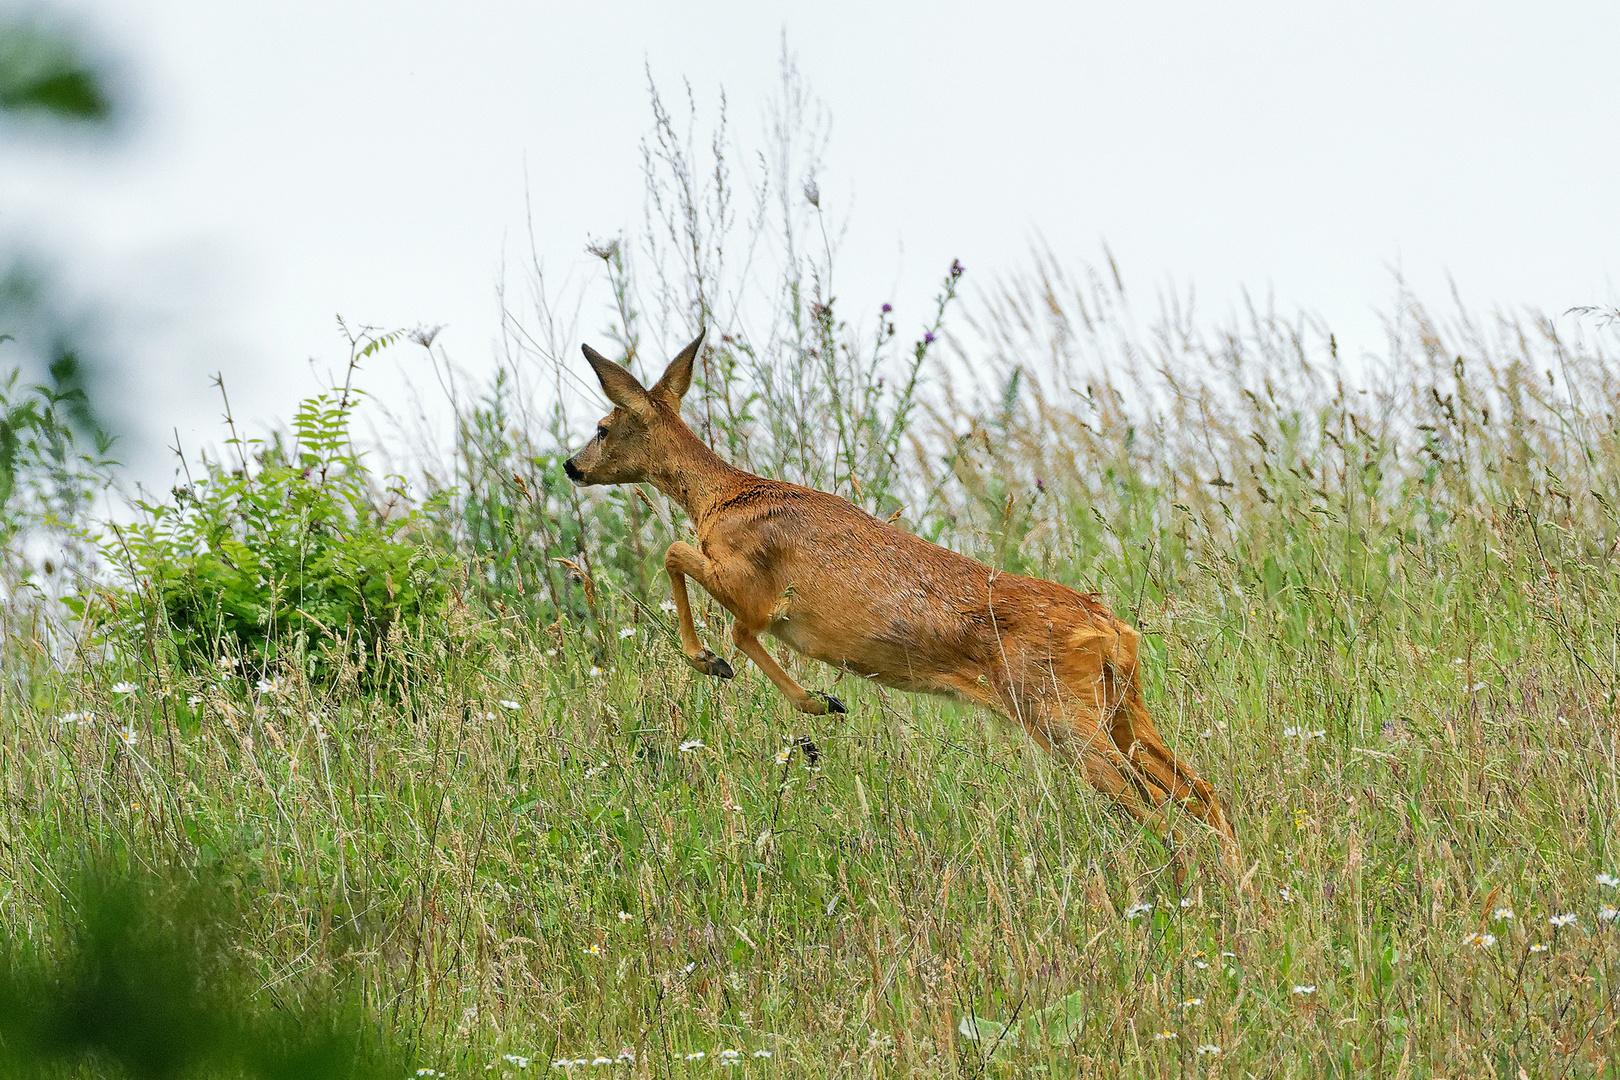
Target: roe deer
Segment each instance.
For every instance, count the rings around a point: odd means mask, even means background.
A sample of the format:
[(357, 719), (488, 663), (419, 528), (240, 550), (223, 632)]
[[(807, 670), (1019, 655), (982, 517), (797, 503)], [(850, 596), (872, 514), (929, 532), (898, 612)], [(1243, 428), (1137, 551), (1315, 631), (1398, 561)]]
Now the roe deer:
[(989, 707), (1015, 719), (1043, 749), (1080, 765), (1090, 783), (1144, 823), (1167, 832), (1160, 808), (1177, 803), (1217, 832), (1227, 873), (1241, 872), (1235, 835), (1212, 788), (1165, 747), (1144, 706), (1138, 685), (1138, 632), (1116, 618), (1100, 599), (1049, 581), (1001, 572), (879, 520), (836, 495), (750, 474), (723, 461), (684, 424), (679, 411), (704, 334), (700, 332), (648, 390), (625, 369), (584, 345), (583, 351), (615, 409), (599, 423), (594, 440), (565, 463), (566, 474), (581, 485), (649, 482), (687, 512), (699, 543), (674, 542), (666, 553), (683, 652), (690, 666), (707, 675), (732, 678), (731, 665), (704, 646), (694, 625), (685, 581), (693, 579), (733, 615), (732, 639), (799, 711), (811, 714), (846, 711), (837, 697), (801, 687), (768, 652), (759, 635), (769, 633), (799, 653), (897, 689), (945, 695)]

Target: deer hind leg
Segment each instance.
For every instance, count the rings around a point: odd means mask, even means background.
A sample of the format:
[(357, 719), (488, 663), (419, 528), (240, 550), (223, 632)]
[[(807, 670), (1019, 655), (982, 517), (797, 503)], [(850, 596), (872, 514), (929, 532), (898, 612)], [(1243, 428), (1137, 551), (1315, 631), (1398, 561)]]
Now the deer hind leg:
[(1149, 718), (1136, 687), (1132, 685), (1114, 710), (1109, 735), (1116, 748), (1138, 769), (1156, 792), (1163, 792), (1160, 802), (1174, 802), (1215, 831), (1221, 840), (1223, 862), (1231, 869), (1238, 869), (1239, 851), (1234, 831), (1211, 785), (1198, 776), (1167, 747)]
[(1022, 709), (1013, 711), (1032, 738), (1045, 750), (1057, 757), (1079, 765), (1089, 783), (1163, 840), (1168, 831), (1162, 815), (1156, 809), (1164, 800), (1158, 798), (1150, 782), (1116, 746), (1101, 724), (1101, 711), (1070, 703), (1055, 714), (1044, 711), (1027, 717)]
[(698, 636), (693, 619), (685, 577), (692, 576), (709, 594), (714, 595), (709, 560), (696, 549), (685, 543), (677, 541), (666, 551), (665, 566), (672, 583), (672, 596), (676, 609), (682, 651), (688, 663), (699, 672), (724, 679), (733, 679), (734, 672), (730, 664), (707, 648)]
[(827, 693), (805, 690), (781, 667), (759, 638), (757, 629), (746, 624), (739, 616), (733, 623), (732, 636), (739, 649), (752, 660), (789, 700), (798, 711), (813, 715), (822, 715), (828, 713), (844, 713), (848, 710), (839, 699)]

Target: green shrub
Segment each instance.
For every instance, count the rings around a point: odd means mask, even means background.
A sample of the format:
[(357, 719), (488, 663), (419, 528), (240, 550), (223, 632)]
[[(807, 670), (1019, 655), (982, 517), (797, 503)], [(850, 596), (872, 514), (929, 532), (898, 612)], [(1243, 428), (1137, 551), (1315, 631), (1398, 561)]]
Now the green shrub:
[(435, 623), (447, 596), (450, 559), (433, 546), (419, 542), (419, 513), (381, 511), (373, 504), (372, 477), (349, 438), (348, 425), (359, 395), (347, 389), (315, 396), (301, 403), (294, 420), (291, 446), (281, 434), (267, 441), (227, 439), (239, 456), (238, 468), (204, 459), (202, 476), (172, 490), (169, 503), (137, 501), (142, 517), (130, 526), (113, 525), (103, 547), (110, 558), (124, 567), (131, 584), (109, 598), (120, 627), (171, 643), (188, 667), (241, 651), (260, 670), (288, 651), (311, 672), (327, 671), (339, 656), (358, 661), (377, 656), (392, 627)]

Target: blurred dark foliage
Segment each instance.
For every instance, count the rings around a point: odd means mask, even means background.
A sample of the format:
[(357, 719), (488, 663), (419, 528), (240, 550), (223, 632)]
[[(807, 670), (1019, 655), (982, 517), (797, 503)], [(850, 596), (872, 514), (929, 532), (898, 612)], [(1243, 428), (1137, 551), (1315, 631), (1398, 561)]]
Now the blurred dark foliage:
[(36, 18), (13, 18), (0, 26), (0, 111), (70, 123), (102, 125), (112, 120), (115, 106), (105, 76), (91, 59), (82, 43), (69, 31), (51, 27)]
[[(104, 67), (79, 34), (36, 13), (0, 15), (0, 114), (41, 129), (110, 129), (118, 114), (117, 103)], [(61, 303), (62, 291), (35, 260), (0, 247), (0, 334), (12, 339), (20, 356), (9, 366), (48, 371), (57, 412), (80, 434), (100, 440), (107, 434), (94, 400), (105, 369), (88, 346), (88, 317), (73, 314)]]
[(0, 1076), (45, 1080), (88, 1075), (124, 1076), (136, 1080), (168, 1080), (175, 1077), (258, 1077), (267, 1080), (395, 1080), (408, 1074), (405, 1053), (377, 1032), (384, 1029), (360, 1007), (318, 989), (266, 988), (240, 960), (230, 930), (237, 922), (225, 893), (194, 881), (179, 884), (96, 873), (85, 876), (27, 938), (11, 929), (0, 930)]

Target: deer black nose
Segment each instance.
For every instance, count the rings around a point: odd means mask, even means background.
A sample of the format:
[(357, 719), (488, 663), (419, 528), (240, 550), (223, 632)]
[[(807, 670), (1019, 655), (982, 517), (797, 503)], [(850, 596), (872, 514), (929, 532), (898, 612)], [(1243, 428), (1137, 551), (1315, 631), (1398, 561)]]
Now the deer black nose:
[(565, 462), (564, 469), (566, 475), (574, 482), (580, 482), (584, 480), (584, 475), (575, 464), (572, 457)]

